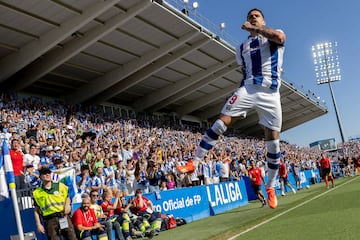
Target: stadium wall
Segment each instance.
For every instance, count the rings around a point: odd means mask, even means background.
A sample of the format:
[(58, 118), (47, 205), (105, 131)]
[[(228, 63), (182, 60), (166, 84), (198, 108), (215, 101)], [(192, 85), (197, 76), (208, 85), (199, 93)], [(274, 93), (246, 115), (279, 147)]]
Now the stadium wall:
[[(257, 198), (252, 188), (248, 177), (244, 177), (239, 181), (234, 181), (221, 183), (210, 185), (206, 185), (172, 190), (162, 191), (158, 194), (152, 193), (143, 194), (147, 197), (154, 203), (155, 210), (167, 214), (172, 214), (176, 217), (184, 218), (188, 222), (190, 222), (211, 216), (236, 208), (247, 205), (249, 201), (256, 200)], [(10, 239), (10, 236), (17, 235), (17, 229), (12, 202), (8, 199), (0, 202), (0, 211), (1, 215), (0, 222), (0, 226), (2, 226), (1, 235), (6, 239)], [(18, 193), (18, 202), (21, 210), (20, 213), (22, 221), (24, 233), (31, 232), (36, 232), (38, 239), (46, 239), (46, 237), (37, 233), (33, 213), (33, 203), (29, 196), (22, 197)], [(305, 187), (310, 184), (311, 178), (315, 177), (319, 183), (320, 178), (318, 170), (307, 170), (301, 172), (301, 185)], [(290, 172), (289, 180), (292, 185), (296, 184), (293, 176)], [(80, 207), (80, 202), (73, 205), (73, 211)], [(275, 189), (278, 196), (280, 193), (280, 188), (278, 184)], [(263, 191), (266, 194), (265, 188)]]

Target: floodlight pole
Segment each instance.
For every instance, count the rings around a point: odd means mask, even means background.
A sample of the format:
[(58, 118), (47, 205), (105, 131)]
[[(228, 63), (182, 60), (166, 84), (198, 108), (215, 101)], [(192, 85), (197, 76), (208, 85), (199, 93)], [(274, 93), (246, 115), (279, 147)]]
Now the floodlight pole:
[(339, 129), (341, 137), (342, 143), (346, 142), (344, 137), (342, 125), (340, 117), (337, 106), (331, 83), (331, 78), (330, 78), (328, 62), (328, 57), (326, 53), (325, 44), (323, 44), (323, 49), (325, 61), (326, 70), (328, 81), (328, 83), (332, 99), (335, 111), (336, 116)]

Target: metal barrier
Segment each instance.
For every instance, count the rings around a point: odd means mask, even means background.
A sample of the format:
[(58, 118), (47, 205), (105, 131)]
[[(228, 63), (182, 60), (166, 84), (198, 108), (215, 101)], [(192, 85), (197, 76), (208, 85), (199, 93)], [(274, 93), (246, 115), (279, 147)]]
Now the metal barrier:
[(20, 212), (22, 210), (23, 210), (31, 208), (34, 208), (34, 201), (32, 196), (32, 192), (37, 188), (33, 187), (27, 187), (29, 188), (20, 189), (16, 190), (17, 196), (17, 200)]

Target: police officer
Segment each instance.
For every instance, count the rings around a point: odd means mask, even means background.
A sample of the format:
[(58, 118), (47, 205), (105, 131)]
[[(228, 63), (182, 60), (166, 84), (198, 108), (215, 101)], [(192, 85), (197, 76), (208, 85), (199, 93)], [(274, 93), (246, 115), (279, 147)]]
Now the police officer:
[[(77, 240), (75, 233), (71, 220), (69, 217), (71, 210), (70, 199), (68, 196), (68, 188), (65, 184), (52, 182), (51, 171), (49, 168), (45, 167), (39, 170), (40, 178), (42, 181), (42, 186), (34, 190), (33, 194), (35, 207), (34, 211), (34, 215), (37, 228), (38, 231), (43, 234), (47, 233), (48, 240), (58, 240), (60, 235), (64, 237), (69, 240)], [(42, 218), (44, 225), (42, 223), (41, 218)]]

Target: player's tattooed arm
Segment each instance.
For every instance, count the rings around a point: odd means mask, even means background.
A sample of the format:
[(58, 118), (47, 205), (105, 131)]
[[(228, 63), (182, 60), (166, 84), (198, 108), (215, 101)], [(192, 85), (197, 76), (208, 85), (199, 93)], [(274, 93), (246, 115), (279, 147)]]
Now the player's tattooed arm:
[(255, 27), (254, 31), (259, 34), (260, 34), (269, 39), (269, 40), (279, 44), (284, 44), (286, 37), (284, 33), (280, 31), (272, 29), (267, 27), (263, 26), (261, 27)]
[(251, 22), (246, 21), (242, 26), (242, 29), (246, 30), (250, 32), (255, 32), (253, 33), (259, 34), (269, 39), (269, 40), (278, 44), (284, 44), (286, 38), (285, 34), (281, 31), (280, 31), (270, 28), (263, 26), (255, 26), (250, 23)]

